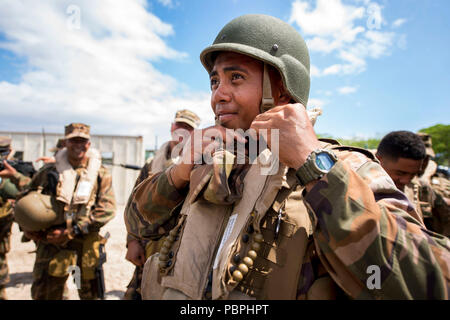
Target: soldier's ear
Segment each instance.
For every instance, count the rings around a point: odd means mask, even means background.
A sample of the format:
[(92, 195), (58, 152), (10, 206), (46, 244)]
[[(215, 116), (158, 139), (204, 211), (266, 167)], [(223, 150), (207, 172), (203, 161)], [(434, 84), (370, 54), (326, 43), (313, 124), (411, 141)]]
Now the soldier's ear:
[(279, 94), (279, 104), (281, 104), (282, 105), (291, 103), (292, 99), (293, 100), (289, 93), (287, 91), (282, 84)]

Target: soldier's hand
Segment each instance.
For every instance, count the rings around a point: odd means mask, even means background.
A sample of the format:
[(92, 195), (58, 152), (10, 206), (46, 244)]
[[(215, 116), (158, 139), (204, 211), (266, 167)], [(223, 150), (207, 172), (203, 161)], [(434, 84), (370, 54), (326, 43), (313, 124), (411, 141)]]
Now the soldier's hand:
[(69, 240), (69, 230), (65, 228), (59, 228), (48, 232), (46, 236), (46, 238), (47, 242), (58, 245), (59, 244), (61, 244)]
[(287, 104), (289, 105), (279, 106), (269, 110), (257, 116), (252, 123), (251, 128), (258, 132), (262, 129), (267, 129), (268, 133), (267, 140), (268, 147), (271, 148), (272, 139), (271, 138), (271, 130), (275, 129), (279, 129), (279, 158), (280, 162), (289, 167), (297, 169), (304, 164), (309, 154), (320, 147), (320, 145), (308, 116), (305, 108), (300, 104)]
[(138, 240), (132, 240), (128, 242), (128, 247), (126, 255), (126, 260), (130, 261), (132, 263), (137, 266), (141, 266), (144, 265), (145, 261), (145, 251)]
[(197, 164), (204, 163), (211, 159), (214, 151), (221, 147), (225, 149), (227, 143), (232, 143), (234, 140), (245, 144), (245, 139), (232, 130), (228, 130), (224, 127), (218, 125), (202, 129), (194, 130), (184, 144), (179, 163), (173, 167), (170, 174), (176, 188), (182, 188), (190, 181), (190, 173), (196, 163)]
[(0, 177), (3, 178), (10, 178), (14, 176), (17, 172), (17, 171), (15, 168), (8, 164), (9, 163), (5, 160), (3, 160), (4, 170), (0, 171)]
[(54, 157), (40, 157), (36, 159), (35, 162), (42, 161), (46, 164), (51, 163), (55, 163), (56, 161)]

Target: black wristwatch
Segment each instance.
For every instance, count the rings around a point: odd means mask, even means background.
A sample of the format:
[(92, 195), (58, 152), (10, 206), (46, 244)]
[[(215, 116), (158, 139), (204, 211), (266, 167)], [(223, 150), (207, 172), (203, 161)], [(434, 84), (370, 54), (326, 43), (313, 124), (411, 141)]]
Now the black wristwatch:
[(301, 185), (305, 186), (307, 184), (312, 181), (317, 180), (321, 178), (328, 173), (337, 161), (337, 157), (332, 151), (323, 149), (318, 149), (310, 153), (305, 163), (296, 171), (296, 175)]

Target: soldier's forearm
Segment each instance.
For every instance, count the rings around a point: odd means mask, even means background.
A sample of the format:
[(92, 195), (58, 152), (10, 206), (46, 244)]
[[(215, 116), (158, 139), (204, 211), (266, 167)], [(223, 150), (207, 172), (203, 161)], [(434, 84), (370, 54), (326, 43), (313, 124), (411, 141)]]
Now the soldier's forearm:
[[(433, 234), (422, 227), (420, 223), (405, 211), (400, 204), (395, 206), (397, 199), (389, 198), (388, 194), (374, 194), (366, 182), (340, 160), (327, 175), (305, 196), (305, 201), (317, 224), (314, 234), (316, 244), (346, 290), (355, 298), (370, 298), (374, 292), (367, 289), (366, 282), (369, 276), (367, 272), (368, 268), (373, 266), (382, 270), (381, 287), (377, 294), (386, 299), (417, 298), (447, 298), (450, 261), (448, 239), (437, 234)], [(412, 273), (412, 265), (417, 266)], [(426, 289), (433, 287), (431, 291)]]
[(22, 191), (27, 188), (30, 187), (32, 179), (16, 171), (16, 172), (10, 179), (11, 182), (16, 186), (19, 191)]
[(185, 198), (187, 190), (183, 189), (178, 189), (170, 182), (166, 171), (164, 171), (150, 176), (141, 183), (133, 192), (133, 200), (136, 204), (137, 209), (144, 218), (146, 220), (152, 224), (156, 224), (161, 225), (170, 219), (172, 209), (176, 207)]

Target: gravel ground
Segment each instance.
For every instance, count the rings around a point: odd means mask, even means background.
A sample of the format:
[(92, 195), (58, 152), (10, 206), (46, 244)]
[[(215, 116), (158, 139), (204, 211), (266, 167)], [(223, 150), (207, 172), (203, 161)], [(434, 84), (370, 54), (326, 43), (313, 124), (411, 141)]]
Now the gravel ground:
[[(107, 261), (104, 265), (105, 281), (106, 292), (105, 299), (110, 300), (116, 300), (121, 299), (132, 276), (135, 267), (125, 259), (126, 250), (125, 246), (126, 236), (126, 231), (123, 219), (123, 212), (124, 206), (119, 206), (115, 218), (102, 228), (100, 233), (103, 235), (108, 231), (111, 235), (106, 245)], [(12, 229), (11, 246), (11, 250), (7, 255), (10, 274), (10, 282), (6, 288), (8, 299), (15, 300), (31, 300), (31, 295), (32, 272), (35, 256), (35, 246), (33, 242), (21, 243), (22, 234), (19, 230), (18, 225), (14, 224)], [(74, 301), (79, 299), (75, 284), (70, 276), (67, 283), (69, 288), (69, 298)]]

